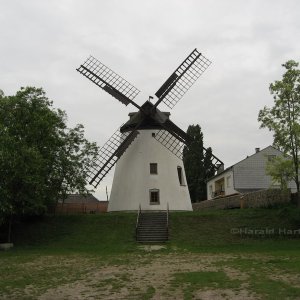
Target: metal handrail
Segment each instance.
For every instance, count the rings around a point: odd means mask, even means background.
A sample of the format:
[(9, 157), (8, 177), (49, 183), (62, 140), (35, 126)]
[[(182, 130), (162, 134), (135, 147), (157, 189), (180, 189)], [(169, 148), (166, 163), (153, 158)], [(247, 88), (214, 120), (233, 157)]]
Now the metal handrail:
[(139, 206), (136, 222), (136, 240), (137, 238), (137, 233), (139, 220), (141, 212), (141, 204), (139, 204)]
[(169, 237), (169, 204), (167, 201), (167, 225), (166, 223), (167, 230), (167, 234)]

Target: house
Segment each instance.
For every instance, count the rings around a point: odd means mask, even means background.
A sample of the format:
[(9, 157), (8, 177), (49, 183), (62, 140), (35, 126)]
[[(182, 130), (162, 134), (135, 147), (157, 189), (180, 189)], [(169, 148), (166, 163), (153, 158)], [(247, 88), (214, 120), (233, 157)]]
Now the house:
[[(261, 150), (258, 148), (255, 149), (255, 153), (239, 162), (221, 171), (207, 181), (207, 199), (209, 200), (218, 197), (231, 195), (241, 193), (247, 193), (270, 188), (278, 188), (280, 187), (279, 183), (275, 185), (270, 176), (266, 175), (266, 163), (278, 156), (283, 156), (282, 152), (272, 146), (269, 146)], [(292, 192), (296, 192), (296, 184), (293, 182), (289, 182), (288, 186)]]
[(56, 207), (56, 212), (59, 213), (92, 213), (107, 212), (108, 202), (109, 201), (99, 201), (97, 198), (90, 194), (88, 195), (73, 194), (69, 194), (65, 200), (59, 200)]
[(69, 194), (65, 200), (59, 200), (60, 203), (69, 204), (86, 204), (95, 203), (93, 204), (99, 203), (99, 200), (94, 196), (90, 194), (89, 195), (73, 194)]

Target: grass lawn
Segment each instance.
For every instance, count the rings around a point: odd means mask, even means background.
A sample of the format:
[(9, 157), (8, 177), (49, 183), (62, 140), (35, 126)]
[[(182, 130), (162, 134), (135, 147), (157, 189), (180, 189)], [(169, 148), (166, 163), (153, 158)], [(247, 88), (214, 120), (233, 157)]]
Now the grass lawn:
[(120, 213), (93, 215), (49, 216), (37, 221), (16, 224), (13, 229), (13, 240), (15, 247), (10, 251), (0, 253), (0, 299), (300, 299), (300, 233), (292, 235), (290, 230), (300, 229), (300, 210), (290, 206), (267, 209), (254, 209), (171, 213), (170, 220), (171, 226), (170, 241), (161, 248), (137, 245), (134, 239), (136, 213)]

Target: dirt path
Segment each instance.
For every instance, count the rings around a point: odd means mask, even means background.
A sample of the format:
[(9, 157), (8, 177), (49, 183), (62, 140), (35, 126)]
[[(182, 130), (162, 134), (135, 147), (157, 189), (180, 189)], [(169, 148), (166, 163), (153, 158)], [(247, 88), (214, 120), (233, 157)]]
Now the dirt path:
[[(133, 258), (130, 262), (123, 265), (109, 265), (100, 267), (88, 273), (85, 278), (76, 281), (70, 284), (65, 284), (48, 290), (38, 298), (41, 300), (64, 299), (185, 299), (183, 287), (173, 282), (174, 275), (179, 273), (200, 272), (219, 272), (215, 263), (227, 260), (234, 257), (227, 255), (207, 255), (179, 254), (160, 255), (150, 254)], [(205, 288), (202, 290), (197, 290), (194, 294), (195, 299), (258, 299), (252, 294), (244, 288), (237, 290), (227, 289)], [(245, 278), (248, 276), (228, 267), (225, 271), (229, 279)]]
[(20, 265), (16, 259), (5, 262), (13, 272), (9, 273), (6, 278), (7, 286), (2, 286), (5, 293), (2, 296), (0, 290), (0, 299), (37, 299), (41, 300), (112, 299), (231, 299), (273, 299), (278, 294), (278, 298), (300, 299), (300, 275), (292, 271), (282, 270), (280, 266), (291, 265), (288, 257), (275, 257), (266, 255), (248, 254), (194, 254), (186, 252), (179, 252), (165, 253), (155, 246), (151, 248), (147, 247), (137, 254), (119, 255), (121, 256), (74, 255), (32, 256)]

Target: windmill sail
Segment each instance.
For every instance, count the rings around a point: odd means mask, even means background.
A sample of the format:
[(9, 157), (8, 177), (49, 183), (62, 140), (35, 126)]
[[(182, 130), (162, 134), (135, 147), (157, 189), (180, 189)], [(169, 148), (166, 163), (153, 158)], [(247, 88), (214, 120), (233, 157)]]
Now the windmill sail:
[(163, 127), (165, 129), (180, 141), (187, 145), (189, 144), (189, 136), (180, 128), (176, 125), (169, 119), (168, 119), (163, 123), (161, 124)]
[(90, 80), (95, 84), (107, 92), (126, 106), (131, 103), (139, 108), (133, 100), (139, 93), (140, 91), (135, 87), (123, 78), (117, 74), (98, 60), (91, 55), (80, 67), (75, 69)]
[[(178, 136), (176, 132), (171, 130), (172, 127), (164, 127), (169, 129), (162, 129), (158, 131), (155, 135), (155, 139), (159, 142), (165, 147), (172, 153), (176, 156), (181, 159), (183, 158), (183, 148), (185, 147), (189, 148), (189, 140), (188, 136), (184, 139)], [(214, 167), (215, 171), (217, 171), (220, 167), (224, 166), (224, 164), (221, 160), (211, 153), (210, 154), (210, 159)], [(207, 150), (207, 149), (203, 146), (203, 150), (206, 154)], [(177, 127), (175, 124), (173, 125)], [(177, 129), (181, 130), (180, 128)], [(171, 120), (170, 123), (172, 123)]]
[(172, 153), (180, 159), (182, 159), (183, 151), (183, 147), (186, 145), (182, 142), (176, 137), (168, 131), (163, 129), (161, 130), (159, 130), (155, 135), (155, 139), (159, 142), (165, 147)]
[(137, 130), (130, 132), (121, 133), (119, 128), (109, 139), (100, 150), (95, 166), (89, 169), (88, 176), (90, 180), (89, 184), (94, 185), (92, 186), (97, 187), (100, 182), (106, 175), (110, 171), (117, 161), (123, 154), (139, 133)]
[(183, 96), (187, 91), (195, 82), (200, 76), (209, 66), (212, 62), (210, 61), (195, 49), (191, 53), (183, 62), (172, 74), (166, 81), (159, 89), (155, 94), (159, 98), (155, 105), (157, 107), (159, 103), (164, 102), (171, 110)]

